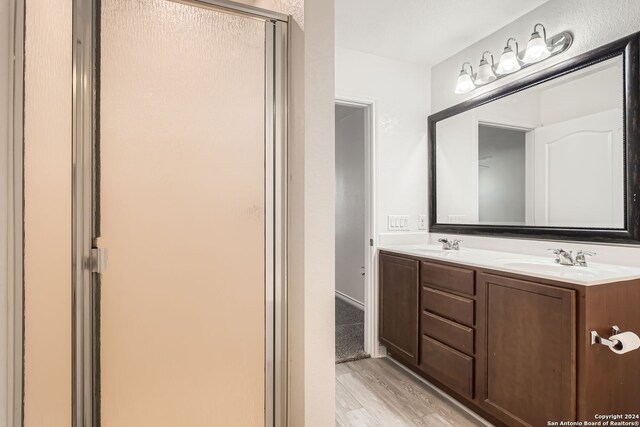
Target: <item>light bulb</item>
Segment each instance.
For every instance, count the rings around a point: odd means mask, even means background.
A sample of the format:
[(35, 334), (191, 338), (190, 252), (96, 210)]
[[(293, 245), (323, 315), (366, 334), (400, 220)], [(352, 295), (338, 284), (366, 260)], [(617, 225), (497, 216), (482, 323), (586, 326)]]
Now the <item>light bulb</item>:
[(547, 58), (551, 55), (545, 40), (541, 37), (539, 32), (535, 31), (532, 35), (530, 40), (529, 40), (523, 61), (527, 63), (535, 63)]
[(457, 81), (455, 92), (457, 94), (461, 94), (468, 93), (476, 87), (471, 76), (470, 76), (468, 72), (463, 69), (460, 73)]
[(483, 58), (480, 63), (476, 77), (476, 84), (484, 85), (489, 83), (497, 79), (492, 67), (487, 61)]
[(496, 72), (499, 74), (503, 75), (512, 73), (521, 69), (521, 66), (516, 54), (508, 45), (504, 50), (499, 62)]

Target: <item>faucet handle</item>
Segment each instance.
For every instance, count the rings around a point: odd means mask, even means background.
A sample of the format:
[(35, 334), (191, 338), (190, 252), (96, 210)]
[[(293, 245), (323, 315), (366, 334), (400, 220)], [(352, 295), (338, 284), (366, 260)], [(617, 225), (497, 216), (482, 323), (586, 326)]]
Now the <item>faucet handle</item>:
[(447, 243), (450, 241), (446, 238), (441, 238), (437, 240), (439, 241), (437, 242), (442, 243)]
[(588, 251), (579, 250), (576, 255), (575, 259), (575, 263), (580, 266), (584, 267), (588, 267), (587, 260), (587, 256), (591, 256), (596, 255), (596, 253)]
[(567, 251), (561, 248), (557, 249), (548, 249), (553, 252), (556, 257), (555, 262), (560, 264), (563, 265), (573, 265), (575, 260), (574, 259), (572, 253), (572, 251)]
[(576, 255), (577, 256), (582, 256), (580, 255), (589, 256), (593, 256), (597, 254), (594, 252), (579, 250)]
[(459, 244), (464, 241), (458, 239), (454, 239), (451, 243), (454, 250), (459, 250), (460, 248)]

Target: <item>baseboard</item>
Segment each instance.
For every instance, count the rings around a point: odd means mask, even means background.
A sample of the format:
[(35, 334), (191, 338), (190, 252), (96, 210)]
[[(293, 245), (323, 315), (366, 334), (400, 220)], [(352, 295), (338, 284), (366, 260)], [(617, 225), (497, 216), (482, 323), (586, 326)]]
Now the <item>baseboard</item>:
[(414, 372), (392, 357), (387, 356), (387, 358), (402, 369), (415, 378), (419, 380), (441, 396), (442, 397), (454, 405), (480, 422), (482, 426), (491, 427), (495, 426), (489, 422), (478, 415), (449, 395), (440, 389), (435, 385), (425, 379)]
[(365, 307), (364, 303), (361, 302), (337, 290), (335, 292), (336, 297), (353, 306), (363, 311), (364, 311)]

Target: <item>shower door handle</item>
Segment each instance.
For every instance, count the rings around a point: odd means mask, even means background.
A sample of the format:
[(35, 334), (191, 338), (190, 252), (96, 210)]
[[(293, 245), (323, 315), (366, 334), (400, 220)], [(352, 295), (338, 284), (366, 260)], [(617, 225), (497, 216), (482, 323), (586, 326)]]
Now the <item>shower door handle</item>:
[(91, 272), (101, 274), (106, 270), (108, 257), (107, 249), (103, 248), (92, 248), (91, 253), (90, 264)]

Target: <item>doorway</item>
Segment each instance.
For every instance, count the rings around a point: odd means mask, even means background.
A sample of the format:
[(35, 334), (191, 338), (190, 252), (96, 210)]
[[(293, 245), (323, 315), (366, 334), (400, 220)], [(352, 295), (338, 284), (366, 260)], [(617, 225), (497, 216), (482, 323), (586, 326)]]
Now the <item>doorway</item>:
[(342, 98), (336, 101), (335, 109), (336, 163), (336, 207), (335, 258), (336, 304), (336, 364), (377, 355), (377, 347), (375, 313), (375, 282), (373, 245), (375, 244), (375, 234), (372, 229), (374, 221), (374, 178), (373, 122), (374, 106), (372, 102)]

